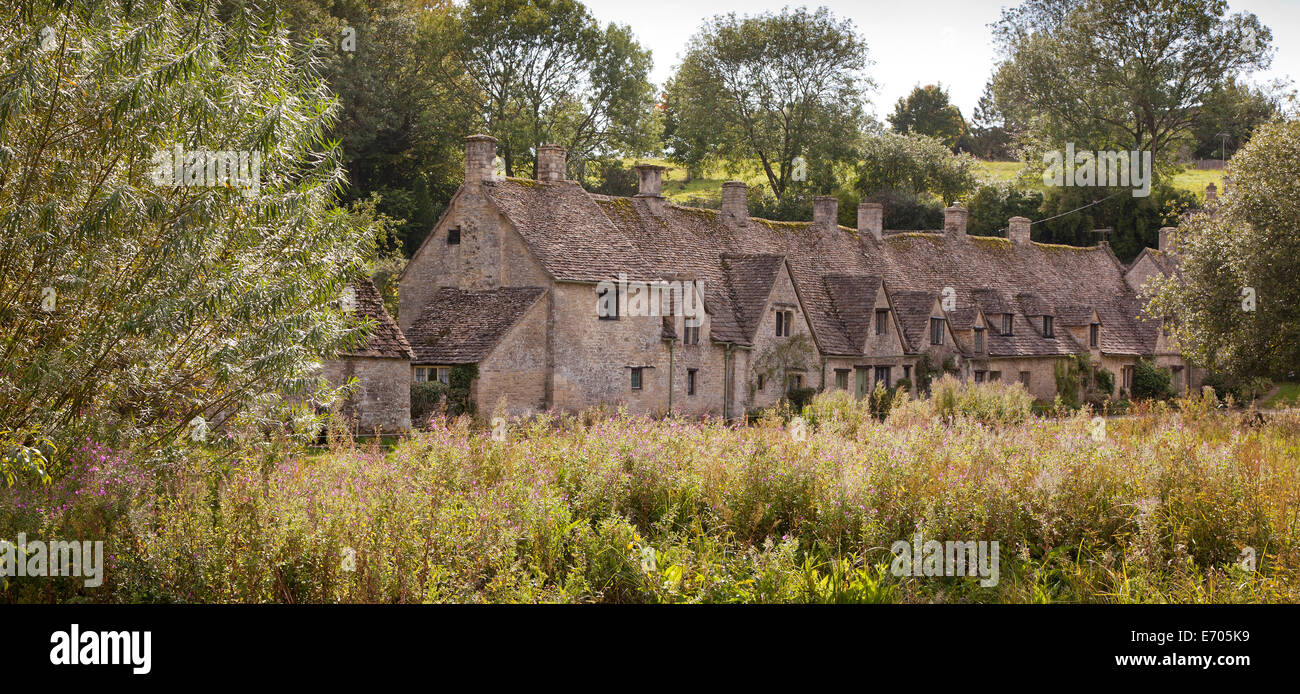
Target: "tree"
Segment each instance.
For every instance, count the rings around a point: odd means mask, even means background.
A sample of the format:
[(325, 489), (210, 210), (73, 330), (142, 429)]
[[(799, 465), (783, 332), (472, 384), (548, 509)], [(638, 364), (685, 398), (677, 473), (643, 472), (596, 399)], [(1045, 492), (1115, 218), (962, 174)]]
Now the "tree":
[(478, 125), (495, 138), (508, 175), (514, 175), (523, 163), (535, 167), (535, 147), (551, 142), (565, 146), (580, 171), (584, 160), (615, 152), (637, 155), (655, 150), (658, 144), (653, 89), (647, 78), (651, 65), (650, 53), (636, 42), (628, 27), (611, 24), (602, 29), (584, 6), (573, 0), (472, 0), (436, 20), (427, 51), (435, 71)]
[(1154, 280), (1146, 293), (1152, 300), (1145, 313), (1154, 319), (1164, 319), (1181, 351), (1196, 362), (1241, 380), (1251, 376), (1282, 377), (1300, 364), (1300, 285), (1295, 278), (1300, 276), (1300, 210), (1294, 201), (1300, 200), (1300, 121), (1260, 125), (1253, 138), (1229, 161), (1228, 177), (1231, 181), (1213, 212), (1195, 215), (1177, 231), (1176, 246), (1180, 260), (1179, 275)]
[(781, 200), (794, 181), (796, 168), (806, 166), (806, 174), (824, 189), (833, 185), (833, 168), (856, 158), (854, 146), (865, 123), (864, 95), (870, 84), (865, 77), (867, 46), (850, 21), (836, 19), (825, 7), (811, 13), (803, 8), (740, 18), (733, 13), (712, 18), (691, 40), (685, 57), (672, 79), (667, 101), (675, 127), (675, 137), (692, 144), (694, 151), (737, 160), (756, 161), (777, 201)]
[(1033, 132), (1037, 140), (1055, 150), (1072, 141), (1081, 149), (1117, 149), (1150, 151), (1157, 162), (1171, 159), (1203, 114), (1199, 107), (1206, 97), (1235, 75), (1269, 66), (1271, 33), (1252, 13), (1227, 15), (1227, 0), (1028, 0), (1019, 7), (1004, 10), (1001, 20), (994, 25), (994, 39), (1002, 58), (992, 81), (998, 107), (1011, 121)]
[(997, 106), (990, 82), (986, 87), (972, 115), (971, 123), (966, 137), (958, 144), (958, 148), (964, 148), (975, 156), (987, 160), (1006, 161), (1013, 160), (1015, 156), (1011, 148), (1012, 136), (1008, 129), (1005, 118)]
[(336, 104), (320, 77), (317, 57), (285, 38), (277, 11), (242, 5), (178, 7), (162, 0), (99, 4), (3, 1), (7, 37), (0, 59), (0, 277), (0, 430), (20, 432), (18, 439), (47, 436), (62, 449), (87, 437), (142, 453), (183, 450), (177, 444), (203, 438), (206, 422), (223, 415), (269, 426), (322, 397), (319, 360), (361, 339), (370, 325), (353, 325), (337, 304), (348, 278), (362, 267), (375, 242), (368, 225), (334, 205), (344, 178), (337, 145), (327, 140)]
[(1200, 106), (1202, 118), (1193, 131), (1192, 156), (1199, 159), (1214, 159), (1229, 158), (1251, 137), (1258, 126), (1282, 115), (1283, 86), (1279, 84), (1263, 87), (1255, 87), (1234, 79), (1210, 93)]
[(895, 132), (902, 134), (916, 133), (933, 137), (941, 141), (950, 148), (954, 148), (966, 132), (966, 125), (959, 109), (950, 103), (948, 93), (939, 85), (928, 85), (924, 87), (918, 86), (906, 97), (900, 98), (888, 120)]
[(942, 141), (929, 136), (916, 134), (902, 135), (890, 132), (882, 132), (865, 139), (855, 187), (864, 196), (893, 191), (916, 195), (933, 195), (945, 204), (953, 202), (973, 191), (977, 184), (974, 172), (974, 160), (967, 154), (954, 154)]

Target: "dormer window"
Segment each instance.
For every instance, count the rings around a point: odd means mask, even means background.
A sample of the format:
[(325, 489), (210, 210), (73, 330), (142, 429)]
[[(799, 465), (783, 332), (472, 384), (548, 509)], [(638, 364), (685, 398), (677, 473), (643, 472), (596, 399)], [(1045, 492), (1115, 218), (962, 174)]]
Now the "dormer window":
[(945, 318), (933, 317), (930, 320), (930, 343), (933, 345), (941, 345), (945, 343), (943, 338)]
[(1012, 335), (1013, 329), (1013, 314), (1008, 313), (1003, 315), (1002, 320), (1002, 335), (1007, 336)]
[(1054, 333), (1053, 316), (1043, 316), (1043, 333), (1045, 337), (1054, 337)]
[(1098, 348), (1099, 346), (1100, 324), (1096, 323), (1091, 323), (1089, 331), (1089, 346), (1092, 348)]
[(447, 245), (459, 245), (461, 241), (461, 231), (459, 227), (452, 227), (448, 229), (447, 236)]
[(985, 328), (981, 326), (976, 326), (974, 329), (974, 333), (975, 351), (982, 354), (985, 350)]
[(875, 335), (888, 335), (888, 325), (889, 309), (877, 309), (875, 313)]

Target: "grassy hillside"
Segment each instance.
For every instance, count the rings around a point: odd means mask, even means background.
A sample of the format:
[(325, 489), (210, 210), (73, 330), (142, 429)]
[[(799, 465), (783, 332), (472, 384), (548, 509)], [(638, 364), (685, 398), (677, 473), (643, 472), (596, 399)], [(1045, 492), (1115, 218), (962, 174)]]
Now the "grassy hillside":
[[(741, 180), (751, 186), (767, 186), (766, 176), (757, 167), (751, 167), (729, 170), (719, 166), (705, 172), (704, 176), (686, 182), (686, 172), (684, 168), (662, 160), (637, 160), (629, 163), (655, 163), (670, 167), (665, 173), (664, 192), (669, 199), (678, 204), (687, 204), (700, 199), (711, 199), (716, 201), (720, 195), (721, 183), (727, 180)], [(1175, 177), (1174, 186), (1191, 191), (1199, 195), (1203, 194), (1206, 185), (1212, 181), (1222, 190), (1223, 172), (1189, 169)], [(992, 181), (1014, 181), (1023, 165), (1019, 162), (982, 162), (977, 163), (980, 175)]]

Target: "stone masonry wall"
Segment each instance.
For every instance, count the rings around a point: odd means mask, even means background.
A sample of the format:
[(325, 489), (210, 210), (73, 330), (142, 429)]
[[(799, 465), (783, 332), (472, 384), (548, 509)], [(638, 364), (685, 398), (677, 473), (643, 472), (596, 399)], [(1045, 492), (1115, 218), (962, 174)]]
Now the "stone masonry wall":
[(363, 435), (373, 434), (377, 430), (385, 435), (410, 429), (410, 389), (411, 369), (408, 360), (361, 357), (344, 357), (323, 362), (323, 374), (330, 383), (341, 386), (354, 376), (359, 382), (352, 397), (340, 405), (341, 413), (353, 422), (353, 432)]

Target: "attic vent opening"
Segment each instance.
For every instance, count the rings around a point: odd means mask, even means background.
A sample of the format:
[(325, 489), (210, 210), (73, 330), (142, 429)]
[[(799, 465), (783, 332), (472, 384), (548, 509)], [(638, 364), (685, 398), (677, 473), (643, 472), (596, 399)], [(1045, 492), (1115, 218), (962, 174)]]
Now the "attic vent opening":
[(448, 229), (447, 236), (447, 245), (458, 245), (461, 241), (461, 231), (459, 227), (452, 227)]

